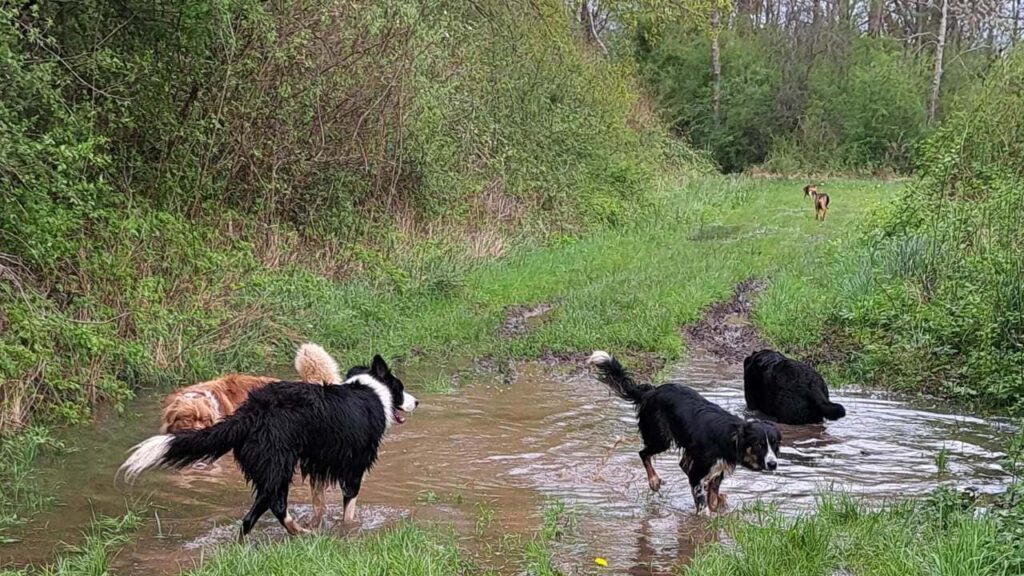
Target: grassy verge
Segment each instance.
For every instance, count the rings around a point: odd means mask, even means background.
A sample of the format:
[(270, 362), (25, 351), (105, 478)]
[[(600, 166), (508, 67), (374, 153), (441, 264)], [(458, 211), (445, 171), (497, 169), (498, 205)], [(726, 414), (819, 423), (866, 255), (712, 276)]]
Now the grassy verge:
[[(290, 311), (287, 316), (294, 326), (315, 335), (346, 362), (364, 359), (372, 350), (394, 355), (416, 350), (425, 357), (456, 356), (534, 357), (544, 352), (567, 353), (606, 347), (619, 351), (652, 353), (671, 361), (684, 352), (678, 328), (697, 319), (703, 306), (727, 297), (736, 283), (752, 275), (769, 279), (769, 287), (758, 303), (757, 322), (772, 339), (782, 343), (810, 341), (820, 334), (826, 315), (804, 305), (824, 281), (823, 260), (853, 234), (866, 213), (889, 198), (897, 185), (862, 181), (842, 181), (829, 185), (834, 207), (825, 224), (814, 221), (809, 201), (805, 202), (797, 182), (718, 178), (701, 181), (664, 199), (657, 218), (626, 230), (607, 231), (581, 240), (568, 240), (525, 251), (467, 271), (456, 288), (444, 296), (432, 292), (384, 293), (365, 285), (333, 286), (315, 277), (294, 277), (266, 283), (252, 290), (250, 297), (271, 302)], [(508, 339), (498, 332), (508, 306), (551, 303), (553, 308), (524, 333)], [(793, 314), (800, 316), (794, 328)]]
[(709, 545), (681, 573), (687, 576), (750, 575), (821, 576), (831, 574), (855, 574), (859, 576), (917, 575), (970, 576), (1000, 576), (1021, 573), (1024, 563), (1019, 537), (1024, 508), (1003, 508), (1001, 513), (979, 511), (952, 492), (939, 492), (930, 499), (919, 502), (910, 501), (889, 504), (874, 510), (844, 494), (822, 497), (815, 514), (796, 518), (786, 518), (773, 511), (761, 508), (749, 509), (744, 517), (724, 521), (724, 527), (730, 543)]

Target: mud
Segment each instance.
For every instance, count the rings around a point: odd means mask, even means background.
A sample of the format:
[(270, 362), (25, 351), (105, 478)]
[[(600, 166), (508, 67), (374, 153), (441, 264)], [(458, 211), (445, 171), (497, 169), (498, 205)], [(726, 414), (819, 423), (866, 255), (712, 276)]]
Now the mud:
[(764, 282), (751, 278), (737, 284), (730, 299), (712, 304), (704, 310), (698, 322), (683, 329), (683, 334), (689, 349), (714, 356), (727, 361), (740, 362), (752, 352), (769, 346), (760, 338), (750, 319), (753, 300), (764, 288)]
[(505, 320), (499, 328), (499, 335), (505, 339), (511, 339), (525, 335), (544, 322), (547, 316), (555, 307), (553, 303), (540, 303), (532, 306), (522, 305), (514, 305), (505, 309)]

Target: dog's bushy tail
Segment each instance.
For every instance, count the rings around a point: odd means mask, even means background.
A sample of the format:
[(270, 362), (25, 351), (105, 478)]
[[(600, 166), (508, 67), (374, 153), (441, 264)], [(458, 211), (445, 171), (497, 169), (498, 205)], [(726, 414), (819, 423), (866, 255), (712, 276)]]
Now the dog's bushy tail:
[(598, 379), (609, 387), (613, 393), (625, 400), (638, 404), (642, 401), (647, 394), (656, 388), (649, 384), (637, 383), (617, 360), (605, 351), (596, 351), (588, 358), (587, 363), (596, 367), (598, 371)]
[(306, 343), (299, 347), (294, 362), (295, 367), (301, 381), (309, 383), (328, 384), (340, 384), (342, 381), (337, 363), (325, 349), (316, 344)]
[(160, 467), (182, 468), (193, 463), (204, 461), (211, 462), (224, 455), (242, 442), (251, 428), (248, 417), (244, 414), (236, 413), (211, 427), (198, 430), (153, 436), (134, 446), (129, 457), (119, 468), (118, 473), (131, 483), (143, 472), (150, 469)]
[(845, 408), (841, 404), (835, 403), (823, 398), (819, 398), (818, 403), (819, 409), (826, 419), (831, 420), (837, 420), (846, 416)]

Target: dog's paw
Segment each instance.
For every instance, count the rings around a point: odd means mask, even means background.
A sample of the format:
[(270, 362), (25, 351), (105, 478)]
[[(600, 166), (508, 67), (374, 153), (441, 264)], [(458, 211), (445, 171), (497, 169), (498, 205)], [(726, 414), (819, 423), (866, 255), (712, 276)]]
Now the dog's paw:
[(662, 485), (662, 481), (660, 477), (655, 475), (649, 478), (648, 479), (650, 489), (655, 492), (659, 492)]

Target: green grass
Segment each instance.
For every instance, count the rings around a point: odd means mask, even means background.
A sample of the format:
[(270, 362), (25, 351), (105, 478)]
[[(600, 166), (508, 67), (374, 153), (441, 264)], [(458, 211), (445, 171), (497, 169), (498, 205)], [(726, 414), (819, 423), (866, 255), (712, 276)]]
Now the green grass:
[[(432, 363), (443, 357), (462, 359), (474, 357), (529, 358), (544, 352), (581, 352), (599, 348), (655, 354), (669, 361), (680, 357), (685, 350), (678, 328), (697, 319), (705, 305), (728, 297), (736, 283), (752, 275), (769, 280), (769, 287), (758, 303), (755, 319), (771, 340), (785, 344), (817, 341), (826, 318), (819, 287), (829, 282), (823, 264), (831, 253), (856, 231), (865, 214), (893, 195), (896, 184), (860, 181), (837, 181), (826, 186), (834, 201), (828, 222), (817, 223), (798, 182), (716, 178), (699, 181), (664, 198), (656, 218), (628, 229), (603, 232), (584, 239), (566, 239), (467, 270), (456, 290), (442, 294), (431, 291), (383, 292), (365, 284), (334, 285), (311, 275), (277, 279), (250, 291), (248, 297), (288, 308), (294, 328), (322, 342), (345, 363), (364, 360), (373, 352), (399, 356), (413, 349)], [(498, 333), (506, 306), (552, 302), (555, 308), (527, 334), (503, 340)], [(427, 388), (436, 389), (439, 376), (427, 378)]]
[(340, 576), (375, 576), (385, 574), (402, 574), (410, 576), (445, 576), (462, 573), (467, 567), (452, 535), (436, 530), (419, 527), (409, 523), (402, 523), (396, 527), (365, 537), (351, 540), (328, 536), (297, 538), (263, 546), (234, 545), (224, 549), (192, 574), (198, 576), (286, 574), (330, 574)]
[[(331, 574), (346, 576), (391, 574), (445, 576), (457, 574), (489, 574), (491, 570), (468, 561), (454, 534), (434, 528), (403, 522), (396, 527), (364, 537), (350, 540), (327, 536), (296, 538), (263, 546), (231, 546), (223, 549), (192, 574), (199, 576), (259, 574)], [(549, 544), (570, 534), (575, 527), (575, 517), (563, 502), (551, 502), (544, 508), (541, 526), (535, 536), (526, 540), (515, 538), (503, 541), (502, 546), (507, 555), (517, 557), (526, 573), (538, 576), (553, 576), (559, 573), (552, 566)], [(478, 506), (477, 537), (481, 536), (494, 517), (494, 508), (487, 504)]]
[(732, 518), (722, 522), (730, 542), (710, 545), (702, 550), (690, 565), (679, 571), (686, 576), (828, 576), (836, 573), (862, 576), (1000, 576), (1019, 573), (1024, 567), (1024, 557), (1014, 547), (997, 516), (961, 506), (955, 494), (940, 492), (929, 501), (892, 503), (877, 509), (871, 509), (847, 495), (830, 495), (822, 498), (815, 514), (789, 519), (761, 506), (747, 511), (742, 518)]
[(57, 451), (64, 449), (63, 444), (53, 438), (45, 429), (34, 427), (26, 430), (20, 435), (0, 439), (0, 489), (0, 545), (9, 539), (5, 535), (6, 530), (19, 523), (24, 517), (49, 505), (53, 498), (40, 488), (36, 472), (35, 462), (41, 452), (46, 450)]

